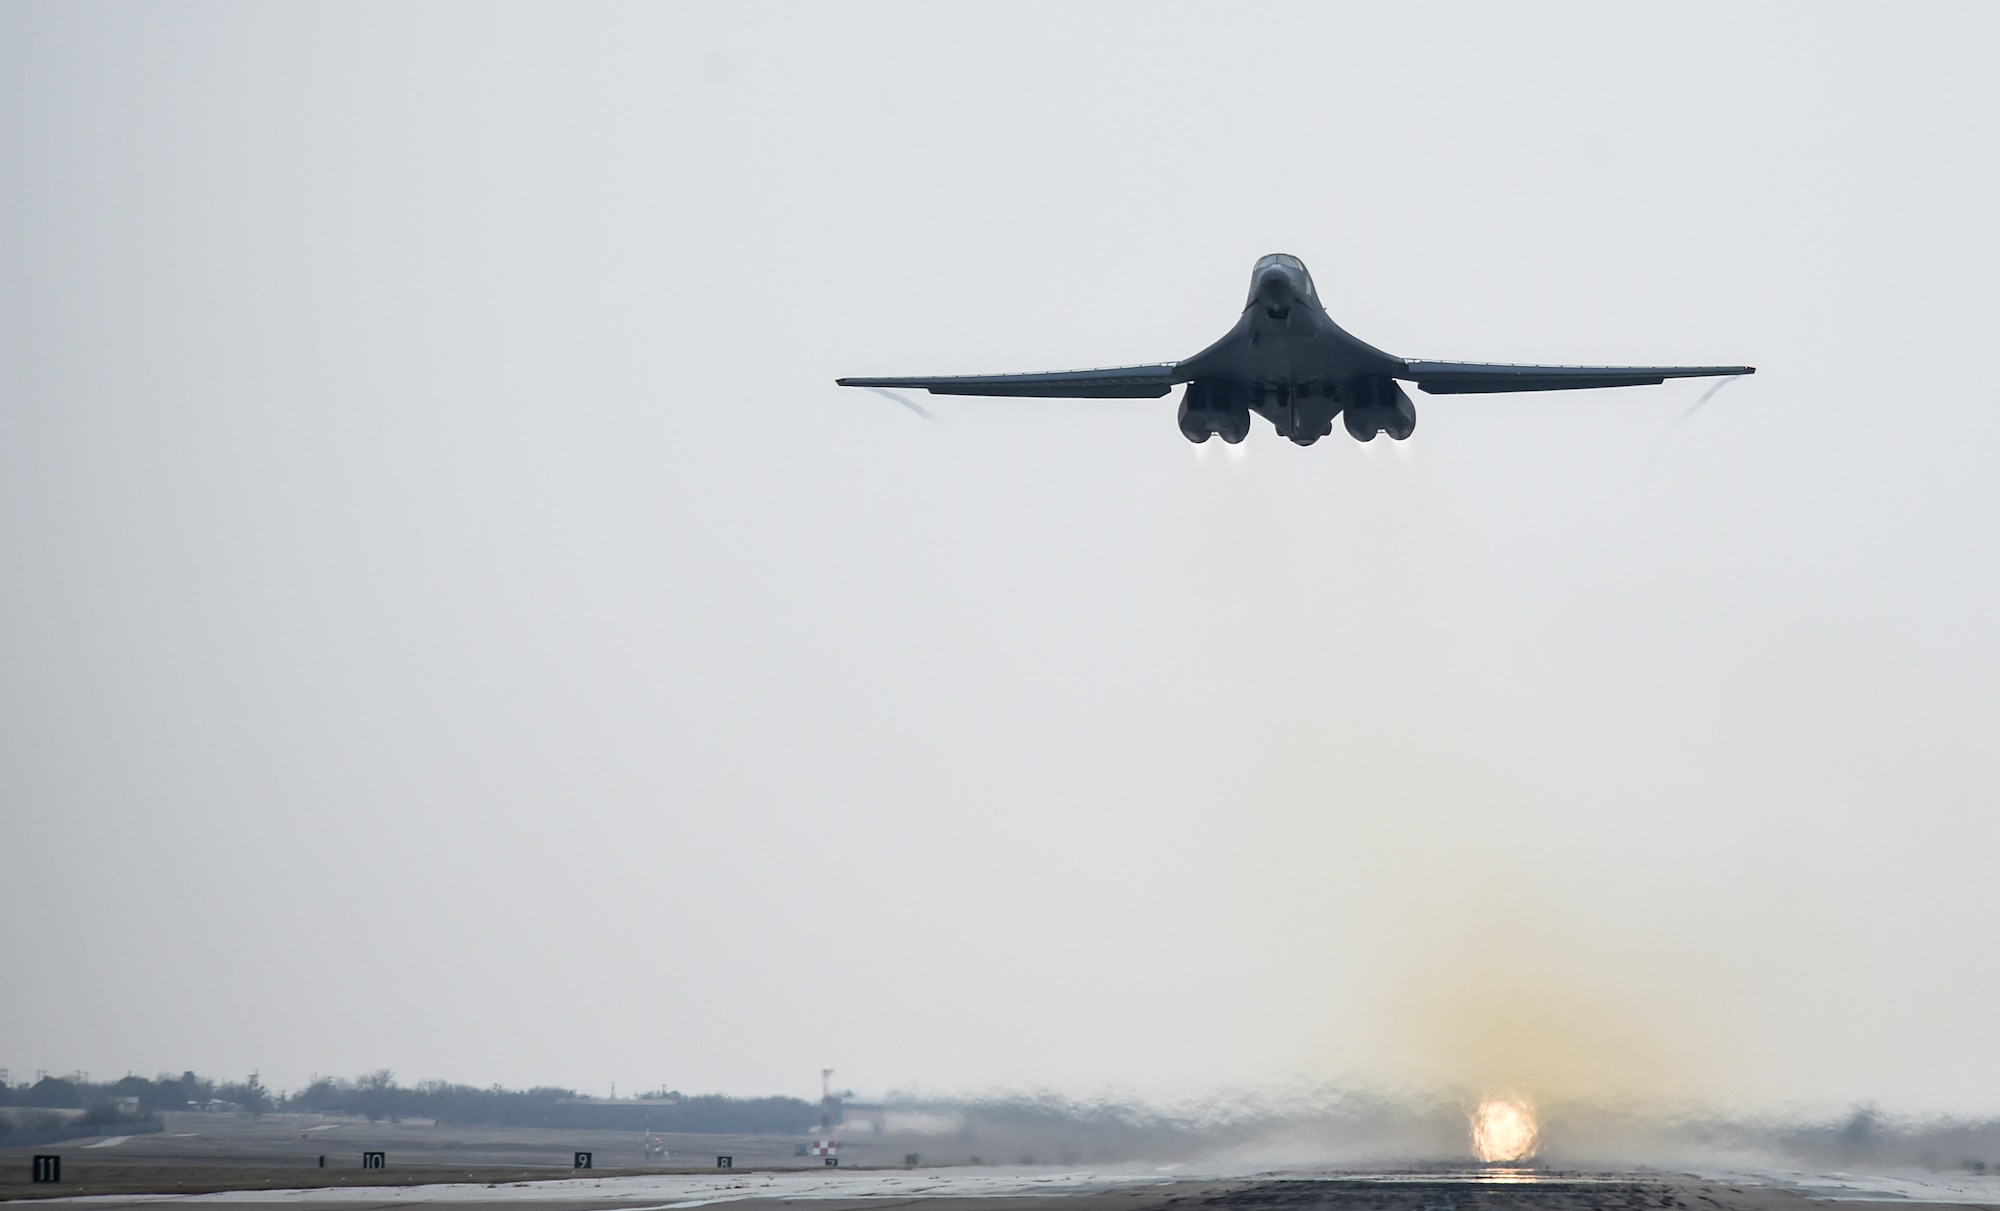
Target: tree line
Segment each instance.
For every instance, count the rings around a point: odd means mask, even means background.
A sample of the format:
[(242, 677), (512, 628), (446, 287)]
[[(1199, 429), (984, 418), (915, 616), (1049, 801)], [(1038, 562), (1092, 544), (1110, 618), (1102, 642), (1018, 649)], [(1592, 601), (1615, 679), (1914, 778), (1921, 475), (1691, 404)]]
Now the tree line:
[(136, 1101), (136, 1112), (141, 1116), (219, 1102), (258, 1114), (275, 1108), (276, 1101), (254, 1073), (244, 1080), (219, 1082), (204, 1079), (189, 1071), (177, 1077), (167, 1073), (153, 1079), (129, 1075), (110, 1082), (92, 1082), (80, 1073), (65, 1077), (45, 1075), (30, 1084), (0, 1083), (0, 1106), (50, 1110), (83, 1109), (90, 1113), (117, 1111), (130, 1115), (129, 1106)]
[[(0, 1105), (47, 1113), (50, 1120), (75, 1121), (54, 1111), (82, 1109), (94, 1125), (153, 1121), (161, 1111), (200, 1110), (243, 1113), (306, 1112), (380, 1120), (427, 1119), (443, 1124), (644, 1130), (679, 1133), (797, 1134), (818, 1122), (820, 1106), (794, 1097), (737, 1098), (720, 1095), (683, 1096), (668, 1090), (613, 1104), (582, 1098), (572, 1089), (544, 1086), (520, 1090), (429, 1081), (403, 1086), (384, 1068), (352, 1079), (317, 1077), (296, 1093), (272, 1093), (254, 1073), (241, 1081), (213, 1081), (188, 1072), (149, 1079), (131, 1075), (109, 1082), (91, 1082), (80, 1074), (67, 1077), (44, 1076), (31, 1084), (0, 1084)], [(26, 1119), (17, 1113), (0, 1115), (0, 1133)]]

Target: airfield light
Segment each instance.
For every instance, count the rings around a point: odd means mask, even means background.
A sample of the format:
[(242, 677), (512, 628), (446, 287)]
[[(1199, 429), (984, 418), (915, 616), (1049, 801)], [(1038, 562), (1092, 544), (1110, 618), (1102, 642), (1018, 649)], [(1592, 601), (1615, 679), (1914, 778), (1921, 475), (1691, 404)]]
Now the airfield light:
[(1538, 1143), (1538, 1130), (1532, 1105), (1510, 1096), (1484, 1099), (1472, 1116), (1471, 1129), (1474, 1152), (1480, 1161), (1490, 1163), (1524, 1160), (1533, 1155)]

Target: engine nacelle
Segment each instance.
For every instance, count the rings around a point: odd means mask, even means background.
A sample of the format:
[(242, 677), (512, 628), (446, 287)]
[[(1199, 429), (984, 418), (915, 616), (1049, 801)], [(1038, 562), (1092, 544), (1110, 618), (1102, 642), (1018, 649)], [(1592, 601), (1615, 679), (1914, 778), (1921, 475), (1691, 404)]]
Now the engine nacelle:
[(1246, 402), (1239, 398), (1241, 393), (1226, 383), (1209, 380), (1195, 380), (1188, 383), (1179, 406), (1178, 417), (1180, 429), (1190, 442), (1203, 443), (1213, 434), (1232, 444), (1240, 443), (1246, 438), (1250, 428), (1250, 413)]
[(1412, 435), (1416, 421), (1414, 404), (1398, 382), (1386, 377), (1371, 377), (1356, 380), (1351, 386), (1343, 411), (1344, 425), (1351, 436), (1360, 441), (1370, 441), (1379, 433), (1387, 433), (1394, 440), (1405, 440)]

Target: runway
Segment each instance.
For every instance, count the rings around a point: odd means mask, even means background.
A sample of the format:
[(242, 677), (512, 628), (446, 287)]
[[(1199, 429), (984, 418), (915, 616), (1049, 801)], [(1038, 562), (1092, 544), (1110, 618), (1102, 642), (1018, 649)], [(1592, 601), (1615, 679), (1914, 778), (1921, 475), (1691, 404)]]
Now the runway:
[(951, 1211), (1561, 1211), (1790, 1211), (1833, 1206), (1852, 1211), (1917, 1204), (2000, 1209), (2000, 1177), (1779, 1173), (1592, 1173), (1494, 1169), (1424, 1172), (1297, 1172), (1236, 1176), (1191, 1176), (1148, 1170), (995, 1169), (847, 1170), (635, 1175), (510, 1182), (231, 1190), (192, 1194), (110, 1194), (21, 1199), (11, 1205), (88, 1208), (92, 1211), (159, 1211), (162, 1203), (245, 1211), (386, 1211), (431, 1206), (457, 1211), (675, 1211), (728, 1204), (735, 1211), (771, 1211), (807, 1203), (813, 1211), (873, 1211), (935, 1203)]
[[(866, 1211), (931, 1203), (956, 1211), (1306, 1211), (1377, 1207), (1389, 1211), (1477, 1211), (1519, 1208), (1687, 1208), (1696, 1211), (1775, 1211), (1782, 1208), (1921, 1204), (2000, 1208), (2000, 1173), (1886, 1168), (1873, 1174), (1759, 1167), (1747, 1154), (1706, 1166), (1687, 1158), (1671, 1166), (1578, 1170), (1547, 1162), (1527, 1167), (1370, 1164), (1358, 1158), (1312, 1161), (1211, 1153), (1208, 1159), (989, 1164), (961, 1157), (972, 1149), (1023, 1152), (1052, 1143), (982, 1132), (978, 1139), (881, 1137), (856, 1129), (857, 1144), (843, 1144), (839, 1167), (827, 1167), (789, 1138), (751, 1135), (658, 1135), (649, 1137), (668, 1152), (649, 1156), (640, 1133), (355, 1120), (286, 1115), (248, 1116), (173, 1112), (154, 1133), (78, 1139), (55, 1145), (0, 1147), (0, 1204), (125, 1211), (171, 1202), (226, 1211), (538, 1211), (671, 1211), (710, 1206), (765, 1211), (791, 1205), (817, 1211)], [(31, 1184), (29, 1154), (63, 1153), (61, 1185)], [(363, 1169), (359, 1161), (367, 1149), (386, 1153), (387, 1169)], [(901, 1164), (919, 1147), (937, 1157), (928, 1164)], [(595, 1170), (573, 1170), (573, 1155), (588, 1150)]]

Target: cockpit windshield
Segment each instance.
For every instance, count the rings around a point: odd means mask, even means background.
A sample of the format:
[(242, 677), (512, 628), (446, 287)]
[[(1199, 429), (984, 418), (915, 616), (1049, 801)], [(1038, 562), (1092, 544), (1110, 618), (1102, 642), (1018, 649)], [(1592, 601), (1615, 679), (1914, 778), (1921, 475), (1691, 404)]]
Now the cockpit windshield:
[(1309, 272), (1298, 257), (1287, 254), (1270, 254), (1259, 259), (1253, 269), (1252, 279), (1253, 283), (1252, 292), (1254, 297), (1256, 276), (1267, 267), (1275, 265), (1293, 271), (1305, 296), (1317, 301), (1316, 291)]

